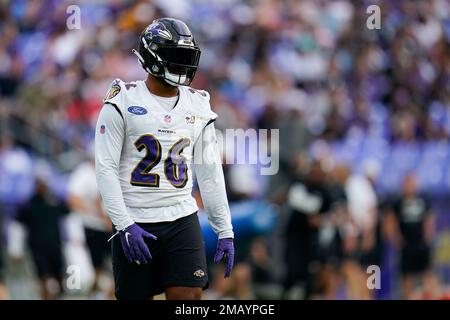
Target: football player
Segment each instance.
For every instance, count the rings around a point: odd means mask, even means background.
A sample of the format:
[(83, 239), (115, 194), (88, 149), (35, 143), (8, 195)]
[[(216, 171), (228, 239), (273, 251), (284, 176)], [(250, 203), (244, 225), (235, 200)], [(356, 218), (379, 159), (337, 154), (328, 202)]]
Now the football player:
[(112, 84), (106, 96), (97, 122), (95, 142), (96, 156), (96, 176), (105, 207), (114, 225), (116, 233), (112, 240), (115, 292), (117, 299), (147, 299), (164, 292), (167, 299), (199, 299), (208, 282), (204, 244), (197, 214), (198, 208), (195, 200), (191, 194), (193, 183), (192, 174), (194, 170), (209, 221), (218, 238), (217, 250), (214, 258), (215, 262), (226, 259), (225, 278), (230, 275), (234, 260), (233, 231), (214, 126), (217, 115), (211, 110), (208, 92), (189, 88), (198, 67), (201, 52), (186, 24), (178, 19), (162, 18), (152, 22), (140, 35), (138, 49), (133, 51), (142, 66), (148, 73), (147, 80), (125, 83), (117, 78)]

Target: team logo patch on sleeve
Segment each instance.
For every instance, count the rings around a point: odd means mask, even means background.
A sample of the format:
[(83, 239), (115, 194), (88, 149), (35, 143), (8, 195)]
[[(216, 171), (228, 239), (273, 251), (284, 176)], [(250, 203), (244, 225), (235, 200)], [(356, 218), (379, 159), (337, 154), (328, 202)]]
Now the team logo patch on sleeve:
[(118, 83), (114, 83), (116, 84), (113, 84), (107, 93), (104, 99), (104, 101), (114, 98), (120, 91), (121, 89), (120, 85)]

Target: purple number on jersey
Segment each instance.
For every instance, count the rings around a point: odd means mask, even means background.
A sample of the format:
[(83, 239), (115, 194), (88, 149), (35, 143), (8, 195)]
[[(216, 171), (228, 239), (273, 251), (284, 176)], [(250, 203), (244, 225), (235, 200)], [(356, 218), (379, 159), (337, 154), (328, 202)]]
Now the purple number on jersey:
[(161, 144), (152, 134), (147, 134), (140, 137), (136, 140), (134, 144), (139, 151), (142, 151), (145, 147), (146, 154), (142, 160), (138, 164), (132, 172), (131, 177), (130, 183), (135, 186), (159, 187), (159, 175), (154, 173), (150, 173), (151, 169), (159, 163), (161, 159)]
[(186, 184), (188, 180), (186, 158), (181, 155), (182, 152), (185, 147), (189, 146), (190, 140), (186, 138), (182, 138), (174, 144), (170, 150), (164, 166), (166, 176), (169, 181), (174, 187), (179, 188), (183, 188)]
[[(134, 144), (138, 151), (147, 150), (144, 158), (140, 161), (132, 172), (130, 182), (132, 186), (151, 187), (159, 187), (160, 178), (158, 174), (149, 172), (161, 161), (161, 145), (157, 138), (150, 134), (146, 134), (138, 138)], [(170, 149), (167, 157), (164, 163), (164, 171), (167, 179), (175, 188), (183, 188), (186, 184), (188, 179), (186, 159), (182, 154), (183, 149), (190, 144), (190, 140), (187, 138), (182, 138), (175, 143)]]

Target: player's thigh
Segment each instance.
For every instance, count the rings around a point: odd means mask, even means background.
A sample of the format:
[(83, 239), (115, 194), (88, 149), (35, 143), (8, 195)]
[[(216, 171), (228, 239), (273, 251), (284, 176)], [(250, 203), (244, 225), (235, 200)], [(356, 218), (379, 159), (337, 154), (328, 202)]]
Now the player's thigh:
[(205, 249), (201, 230), (197, 215), (193, 214), (187, 217), (182, 218), (175, 222), (168, 233), (168, 237), (163, 256), (163, 277), (162, 281), (165, 288), (174, 287), (206, 288), (208, 284), (208, 280), (206, 260)]
[(202, 297), (202, 288), (198, 287), (168, 287), (165, 291), (167, 300), (200, 300)]

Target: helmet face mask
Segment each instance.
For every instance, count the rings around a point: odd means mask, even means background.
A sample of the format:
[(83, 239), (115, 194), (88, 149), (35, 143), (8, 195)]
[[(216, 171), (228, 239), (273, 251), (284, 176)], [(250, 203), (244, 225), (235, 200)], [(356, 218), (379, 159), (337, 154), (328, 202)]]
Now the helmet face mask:
[(149, 73), (157, 77), (164, 79), (168, 84), (173, 86), (184, 85), (190, 85), (195, 75), (199, 62), (201, 52), (186, 24), (179, 20), (166, 18), (156, 20), (143, 31), (140, 36), (138, 52), (133, 50), (145, 70)]

